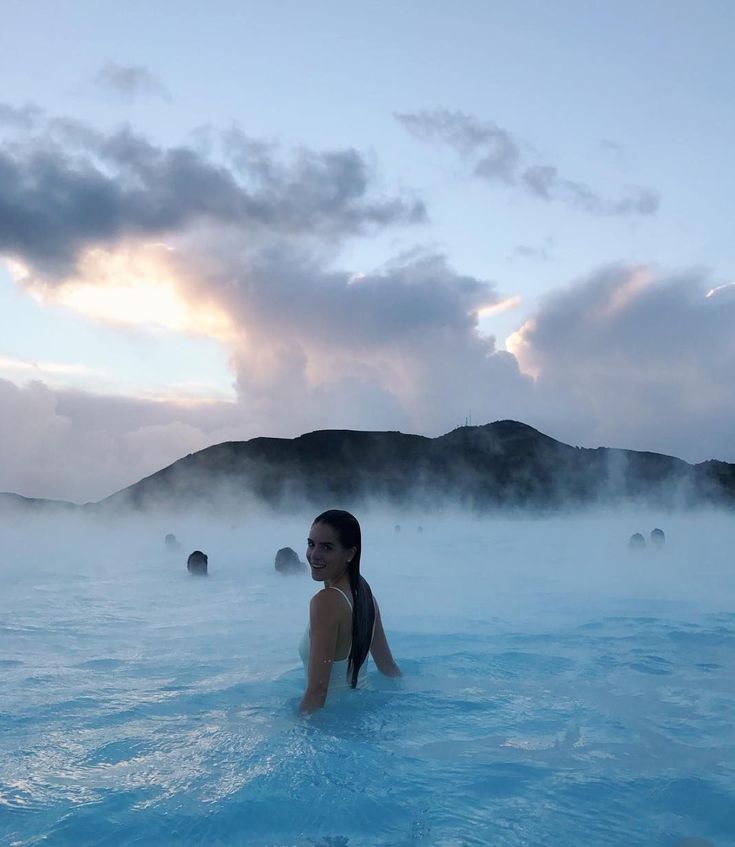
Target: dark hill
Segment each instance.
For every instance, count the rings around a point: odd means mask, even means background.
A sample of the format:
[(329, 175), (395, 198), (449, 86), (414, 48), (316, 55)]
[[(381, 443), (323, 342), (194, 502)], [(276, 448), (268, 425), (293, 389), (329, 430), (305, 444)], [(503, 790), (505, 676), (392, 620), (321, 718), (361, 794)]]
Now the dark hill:
[(712, 461), (693, 466), (681, 460), (659, 454), (607, 448), (587, 449), (565, 445), (520, 422), (502, 421), (475, 427), (461, 427), (436, 439), (393, 432), (334, 430), (315, 431), (293, 439), (262, 438), (220, 444), (190, 455), (102, 501), (100, 507), (129, 505), (138, 508), (211, 504), (216, 507), (225, 498), (254, 498), (270, 505), (284, 507), (306, 503), (318, 508), (334, 505), (353, 506), (374, 499), (402, 505), (412, 502), (425, 507), (451, 502), (475, 509), (518, 507), (545, 509), (631, 501), (660, 506), (735, 505), (735, 465)]

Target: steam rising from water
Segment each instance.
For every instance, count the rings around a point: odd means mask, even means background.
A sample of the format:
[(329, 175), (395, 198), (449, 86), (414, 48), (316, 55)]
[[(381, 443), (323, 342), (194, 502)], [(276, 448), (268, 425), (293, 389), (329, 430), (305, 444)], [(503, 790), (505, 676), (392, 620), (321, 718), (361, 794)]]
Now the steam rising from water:
[[(272, 568), (276, 549), (290, 545), (302, 556), (312, 514), (249, 514), (219, 521), (192, 516), (112, 519), (16, 518), (2, 520), (4, 556), (0, 600), (4, 684), (0, 720), (0, 841), (21, 845), (44, 833), (52, 844), (83, 843), (104, 833), (118, 844), (292, 844), (315, 845), (495, 843), (668, 844), (686, 836), (711, 838), (716, 844), (735, 843), (731, 811), (735, 797), (735, 613), (734, 525), (729, 515), (613, 513), (546, 520), (368, 513), (359, 515), (363, 526), (363, 571), (379, 600), (389, 639), (405, 676), (399, 683), (381, 679), (371, 667), (372, 689), (329, 701), (326, 711), (306, 721), (295, 714), (304, 679), (295, 650), (316, 584), (307, 576), (282, 577)], [(666, 530), (666, 548), (634, 554), (626, 549), (630, 534), (657, 526)], [(208, 553), (210, 577), (198, 580), (186, 574), (186, 555), (196, 548)], [(174, 554), (163, 546), (165, 533), (174, 532), (183, 547)]]

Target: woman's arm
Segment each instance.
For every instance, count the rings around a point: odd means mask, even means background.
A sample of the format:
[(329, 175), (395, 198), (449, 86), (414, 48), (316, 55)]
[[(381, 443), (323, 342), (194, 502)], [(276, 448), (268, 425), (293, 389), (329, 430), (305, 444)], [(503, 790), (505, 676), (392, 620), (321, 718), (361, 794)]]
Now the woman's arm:
[(339, 609), (337, 591), (322, 590), (313, 597), (310, 604), (310, 649), (307, 673), (307, 686), (299, 707), (299, 712), (313, 712), (322, 708), (326, 700), (337, 641), (339, 617)]
[(393, 658), (384, 630), (377, 601), (373, 597), (375, 608), (375, 624), (372, 642), (370, 651), (377, 668), (382, 673), (390, 677), (397, 677), (401, 675), (401, 671)]

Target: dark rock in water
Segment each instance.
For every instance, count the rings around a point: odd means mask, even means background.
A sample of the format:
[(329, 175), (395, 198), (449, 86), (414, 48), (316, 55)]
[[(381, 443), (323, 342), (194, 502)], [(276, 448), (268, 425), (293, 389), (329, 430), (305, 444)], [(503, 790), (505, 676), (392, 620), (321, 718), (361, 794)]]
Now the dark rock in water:
[(303, 573), (306, 569), (306, 564), (300, 560), (297, 553), (290, 547), (278, 549), (275, 558), (275, 568), (279, 573), (288, 574)]
[(208, 556), (199, 550), (196, 550), (190, 554), (187, 560), (187, 571), (193, 575), (206, 576), (208, 575)]
[(645, 539), (641, 533), (635, 533), (629, 538), (628, 546), (631, 551), (640, 551), (645, 549), (646, 545)]
[(175, 535), (172, 533), (168, 533), (165, 537), (165, 545), (167, 550), (174, 552), (180, 550), (181, 546)]
[(660, 548), (665, 545), (665, 536), (664, 531), (659, 528), (654, 528), (650, 534), (650, 540), (653, 545)]

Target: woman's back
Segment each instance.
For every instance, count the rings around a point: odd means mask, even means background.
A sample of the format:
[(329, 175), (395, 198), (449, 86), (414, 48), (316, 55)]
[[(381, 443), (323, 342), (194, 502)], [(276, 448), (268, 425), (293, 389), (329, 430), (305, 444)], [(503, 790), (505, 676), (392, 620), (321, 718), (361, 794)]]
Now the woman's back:
[[(352, 618), (353, 604), (347, 593), (337, 586), (327, 586), (323, 591), (334, 591), (339, 593), (343, 599), (338, 601), (342, 607), (339, 616), (339, 623), (334, 658), (330, 674), (329, 687), (330, 692), (339, 688), (349, 688), (348, 670), (349, 658), (352, 641)], [(310, 650), (310, 628), (308, 624), (299, 643), (299, 654), (305, 669), (308, 669)], [(367, 661), (362, 665), (358, 678), (358, 685), (366, 679)]]

